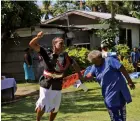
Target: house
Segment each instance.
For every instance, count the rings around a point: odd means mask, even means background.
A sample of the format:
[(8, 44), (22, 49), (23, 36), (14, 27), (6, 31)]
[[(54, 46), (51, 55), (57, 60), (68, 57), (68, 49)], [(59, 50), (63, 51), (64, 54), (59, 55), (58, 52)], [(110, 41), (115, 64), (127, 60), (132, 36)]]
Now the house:
[[(21, 28), (16, 30), (16, 32), (19, 36), (19, 38), (13, 38), (11, 37), (8, 41), (7, 39), (6, 43), (2, 45), (1, 51), (2, 49), (1, 54), (1, 74), (6, 76), (7, 77), (13, 77), (17, 80), (15, 81), (24, 81), (24, 71), (23, 67), (24, 59), (24, 51), (29, 45), (29, 43), (33, 37), (37, 35), (38, 32), (43, 31), (44, 33), (43, 39), (42, 37), (39, 42), (42, 46), (51, 47), (52, 45), (52, 40), (53, 38), (58, 36), (63, 37), (65, 33), (63, 32), (66, 30), (67, 26), (62, 26), (56, 25), (58, 26), (53, 25), (49, 26), (49, 25), (46, 27), (35, 26), (34, 30), (31, 31), (31, 28)], [(33, 66), (36, 80), (38, 80), (39, 79), (41, 74), (42, 74), (42, 68), (43, 68), (39, 61), (38, 55), (37, 53), (33, 51), (32, 53), (33, 57)], [(79, 29), (78, 27), (70, 27), (72, 30)]]
[[(99, 20), (111, 18), (111, 14), (107, 13), (94, 12), (90, 12), (78, 10), (72, 10), (74, 11), (69, 11), (65, 13), (53, 18), (43, 22), (39, 25), (34, 28), (34, 30), (31, 30), (31, 28), (23, 28), (19, 29), (16, 31), (20, 37), (21, 38), (12, 38), (3, 45), (1, 53), (1, 63), (2, 67), (1, 68), (1, 73), (6, 75), (10, 75), (10, 77), (14, 77), (17, 81), (22, 80), (24, 80), (24, 75), (23, 64), (24, 60), (23, 57), (24, 53), (24, 49), (28, 47), (29, 42), (39, 31), (43, 31), (44, 33), (44, 37), (39, 41), (41, 45), (46, 46), (51, 46), (51, 42), (53, 38), (59, 36), (65, 38), (65, 43), (67, 46), (72, 45), (78, 46), (82, 46), (86, 47), (90, 49), (94, 49), (100, 46), (101, 38), (97, 37), (95, 33), (97, 29), (106, 28), (109, 26), (107, 25), (103, 25), (99, 24)], [(140, 40), (140, 20), (137, 19), (132, 17), (117, 14), (116, 19), (121, 21), (120, 25), (121, 27), (120, 31), (121, 33), (119, 37), (116, 37), (120, 40), (120, 43), (126, 43), (130, 47), (139, 46)], [(37, 80), (40, 76), (41, 72), (39, 61), (37, 57), (37, 53), (33, 53), (34, 55), (34, 70), (36, 78)]]
[[(53, 18), (47, 20), (41, 23), (41, 25), (42, 27), (54, 25), (64, 26), (73, 27), (79, 27), (83, 28), (82, 30), (78, 30), (74, 31), (75, 30), (69, 30), (73, 32), (75, 36), (71, 43), (73, 44), (71, 45), (77, 45), (83, 43), (89, 43), (90, 45), (90, 49), (93, 49), (100, 46), (101, 39), (98, 37), (97, 37), (95, 33), (97, 29), (103, 29), (101, 28), (107, 29), (109, 25), (105, 25), (99, 24), (99, 21), (104, 19), (108, 19), (111, 18), (111, 14), (110, 13), (92, 12), (77, 10), (72, 10), (60, 15)], [(115, 18), (121, 21), (120, 24), (120, 34), (117, 38), (116, 36), (116, 40), (119, 40), (119, 43), (123, 44), (127, 44), (130, 48), (137, 46), (139, 46), (140, 40), (140, 20), (139, 20), (136, 18), (131, 17), (124, 15), (116, 14)]]

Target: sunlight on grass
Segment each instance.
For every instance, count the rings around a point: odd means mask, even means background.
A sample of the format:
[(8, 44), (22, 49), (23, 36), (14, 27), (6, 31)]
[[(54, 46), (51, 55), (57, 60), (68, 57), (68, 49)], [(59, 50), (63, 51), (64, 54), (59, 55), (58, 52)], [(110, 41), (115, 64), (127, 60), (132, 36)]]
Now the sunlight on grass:
[[(86, 93), (82, 92), (84, 91), (80, 89), (76, 89), (72, 87), (71, 87), (62, 91), (63, 93), (62, 97), (62, 101), (61, 105), (60, 110), (55, 121), (109, 121), (109, 116), (105, 107), (102, 96), (101, 95), (101, 91), (99, 86), (97, 83), (89, 82), (91, 83), (86, 83), (86, 85), (89, 89), (90, 90)], [(12, 104), (5, 106), (2, 107), (2, 112), (1, 117), (2, 121), (35, 121), (35, 115), (36, 115), (34, 111), (36, 100), (38, 99), (38, 95), (33, 95), (35, 96), (30, 96), (23, 99), (22, 100)], [(140, 117), (140, 81), (136, 80), (135, 79), (136, 84), (136, 88), (135, 90), (131, 90), (131, 92), (133, 99), (133, 103), (127, 105), (127, 114), (128, 116), (127, 121), (139, 121)], [(45, 114), (42, 119), (42, 121), (47, 121), (48, 119), (48, 114)]]

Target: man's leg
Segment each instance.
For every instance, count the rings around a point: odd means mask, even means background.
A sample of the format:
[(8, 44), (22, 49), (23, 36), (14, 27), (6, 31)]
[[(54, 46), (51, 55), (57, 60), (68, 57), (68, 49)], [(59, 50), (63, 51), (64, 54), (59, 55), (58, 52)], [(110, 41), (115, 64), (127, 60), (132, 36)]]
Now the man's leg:
[(37, 114), (36, 121), (40, 121), (42, 116), (43, 116), (43, 115), (45, 111), (45, 106), (42, 111), (41, 108), (37, 108), (36, 110)]
[(61, 91), (58, 91), (53, 103), (54, 103), (54, 107), (56, 107), (52, 109), (49, 117), (49, 121), (54, 121), (55, 118), (59, 109), (61, 101)]
[(137, 64), (135, 63), (133, 63), (134, 71), (137, 72)]
[(50, 114), (49, 121), (54, 121), (55, 118), (57, 114), (57, 112), (55, 113), (51, 112)]

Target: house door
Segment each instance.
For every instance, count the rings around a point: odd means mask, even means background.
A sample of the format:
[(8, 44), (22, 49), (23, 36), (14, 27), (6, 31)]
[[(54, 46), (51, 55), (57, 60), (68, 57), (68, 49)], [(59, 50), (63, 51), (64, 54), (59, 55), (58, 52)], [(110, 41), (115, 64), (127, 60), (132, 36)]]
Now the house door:
[(131, 50), (132, 47), (132, 33), (131, 29), (127, 29), (127, 44)]
[(126, 44), (126, 38), (127, 40), (126, 35), (126, 29), (125, 28), (121, 28), (119, 34), (120, 32), (119, 37), (119, 44)]

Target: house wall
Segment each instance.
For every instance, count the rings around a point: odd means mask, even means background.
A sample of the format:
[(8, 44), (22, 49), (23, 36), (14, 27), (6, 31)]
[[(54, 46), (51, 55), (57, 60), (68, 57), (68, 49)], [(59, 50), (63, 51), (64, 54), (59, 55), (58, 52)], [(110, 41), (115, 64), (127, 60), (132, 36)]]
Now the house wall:
[(90, 48), (91, 50), (96, 49), (98, 49), (100, 46), (101, 40), (98, 36), (97, 38), (97, 35), (95, 35), (94, 31), (92, 35), (91, 33), (90, 40)]
[[(30, 30), (26, 29), (23, 30), (18, 31), (18, 32), (21, 37), (17, 39), (11, 39), (7, 40), (7, 42), (3, 45), (1, 53), (1, 71), (2, 75), (5, 75), (9, 77), (14, 77), (17, 81), (22, 80), (24, 80), (24, 72), (23, 68), (24, 58), (24, 51), (29, 45), (30, 40), (40, 31), (42, 30), (44, 33), (48, 32), (52, 32), (53, 34), (44, 35), (44, 37), (39, 40), (39, 43), (44, 46), (49, 47), (47, 46), (51, 46), (51, 41), (54, 37), (59, 36), (63, 36), (59, 30), (53, 29), (35, 29), (37, 30), (32, 33), (32, 35), (33, 36), (29, 36), (31, 34)], [(37, 81), (42, 73), (42, 67), (43, 67), (40, 63), (38, 58), (38, 54), (35, 52), (32, 53), (33, 57), (33, 68), (35, 73), (35, 77)], [(16, 41), (17, 45), (15, 43)], [(25, 32), (23, 31), (25, 30)]]
[(122, 28), (131, 29), (132, 33), (132, 47), (138, 47), (140, 42), (140, 34), (139, 33), (140, 25), (132, 24), (122, 24), (121, 26)]
[[(126, 24), (125, 23), (121, 24), (121, 26), (122, 28), (131, 29), (132, 35), (132, 47), (138, 47), (140, 43), (140, 25), (132, 24)], [(90, 45), (91, 43), (90, 47), (91, 49), (96, 48), (100, 46), (101, 39), (94, 34), (96, 33), (93, 33), (90, 37)], [(97, 29), (105, 28), (106, 30), (108, 27), (108, 25), (94, 24), (90, 24), (92, 25), (76, 25), (76, 27), (86, 27), (90, 29), (93, 27)]]
[[(43, 31), (45, 33), (44, 37), (40, 39), (39, 43), (44, 46), (49, 47), (51, 46), (51, 42), (54, 37), (60, 36), (60, 37), (64, 36), (64, 32), (62, 30), (56, 29), (53, 28), (53, 29), (44, 28), (44, 29), (37, 27), (34, 32), (31, 33), (30, 30), (24, 30), (29, 32), (19, 31), (19, 35), (22, 37), (18, 39), (11, 39), (2, 47), (1, 56), (1, 73), (10, 75), (18, 80), (24, 80), (24, 76), (23, 63), (24, 59), (23, 58), (24, 53), (24, 49), (28, 47), (29, 42), (39, 31)], [(72, 41), (72, 44), (81, 43), (86, 43), (90, 42), (90, 46), (91, 50), (94, 49), (96, 49), (101, 46), (100, 45), (101, 39), (96, 36), (94, 32), (92, 34), (87, 31), (75, 31), (74, 33), (76, 37), (77, 38)], [(132, 47), (137, 46), (139, 45), (140, 37), (139, 31), (140, 27), (140, 25), (130, 24), (122, 24), (121, 26), (124, 28), (131, 29), (132, 31)], [(40, 76), (42, 71), (42, 66), (41, 66), (37, 57), (37, 53), (33, 53), (34, 55), (34, 70), (36, 78), (37, 80)], [(16, 45), (15, 43), (16, 40)], [(46, 34), (47, 32), (47, 36)], [(28, 36), (30, 37), (27, 37)]]
[(75, 39), (73, 39), (72, 44), (73, 46), (73, 44), (82, 43), (90, 43), (90, 37), (88, 31), (75, 31), (73, 32), (75, 35)]
[[(99, 22), (99, 19), (97, 19), (96, 17), (92, 18), (93, 16), (83, 16), (83, 14), (80, 15), (78, 12), (79, 15), (77, 15), (77, 13), (69, 15), (69, 19), (68, 20), (69, 20), (69, 25), (72, 25), (76, 27), (84, 27), (89, 29), (94, 28), (94, 29), (107, 28), (108, 27), (108, 25), (104, 25), (103, 26), (98, 23)], [(139, 43), (140, 43), (140, 34), (139, 33), (140, 30), (139, 29), (140, 29), (140, 25), (137, 24), (131, 24), (131, 23), (122, 23), (122, 24), (120, 24), (121, 25), (121, 27), (126, 28), (126, 29), (131, 29), (131, 32), (132, 32), (132, 47), (134, 47), (134, 46), (139, 46)], [(66, 20), (66, 17), (64, 17), (60, 19), (50, 23), (50, 24), (68, 25), (68, 21)], [(94, 42), (94, 44), (97, 44), (97, 46), (99, 46), (99, 41), (97, 37), (95, 37), (95, 35), (93, 35), (93, 37), (90, 37), (93, 38), (93, 40), (91, 39), (91, 48), (94, 48), (95, 47), (95, 45), (93, 45), (93, 42)], [(96, 41), (94, 42), (95, 39), (98, 40), (97, 42)], [(88, 17), (90, 17), (88, 18)], [(64, 19), (65, 18), (65, 19)], [(95, 37), (95, 38), (94, 37)]]
[[(31, 37), (25, 37), (27, 38), (11, 39), (7, 40), (7, 41), (3, 46), (1, 50), (2, 50), (1, 53), (1, 71), (2, 75), (5, 75), (9, 77), (13, 77), (17, 80), (24, 80), (24, 74), (23, 65), (24, 57), (23, 59), (24, 55), (24, 51), (28, 46), (28, 44), (31, 39)], [(15, 41), (19, 43), (20, 44), (17, 44), (16, 46)]]

